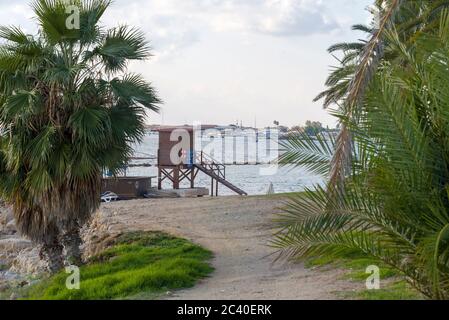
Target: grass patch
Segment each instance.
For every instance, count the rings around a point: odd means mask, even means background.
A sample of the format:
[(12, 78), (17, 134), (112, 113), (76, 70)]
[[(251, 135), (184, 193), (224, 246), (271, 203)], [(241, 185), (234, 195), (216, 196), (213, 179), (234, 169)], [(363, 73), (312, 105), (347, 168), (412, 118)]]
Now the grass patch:
[(422, 300), (425, 298), (414, 289), (404, 280), (398, 280), (400, 281), (395, 281), (389, 284), (384, 288), (379, 290), (365, 290), (346, 295), (346, 297), (359, 299), (366, 300)]
[(345, 279), (357, 281), (362, 280), (366, 280), (369, 275), (366, 272), (367, 267), (374, 265), (379, 267), (380, 271), (380, 279), (387, 279), (395, 277), (400, 277), (401, 275), (398, 271), (381, 262), (381, 261), (358, 254), (347, 254), (338, 258), (325, 256), (325, 257), (310, 259), (306, 262), (306, 267), (310, 268), (315, 267), (334, 267), (348, 270), (344, 277)]
[(379, 267), (380, 271), (381, 286), (381, 290), (363, 290), (355, 292), (342, 292), (337, 293), (344, 298), (368, 300), (421, 300), (425, 298), (407, 283), (402, 275), (398, 271), (379, 261), (359, 254), (346, 254), (338, 258), (326, 256), (307, 260), (305, 264), (307, 268), (338, 268), (348, 270), (343, 277), (343, 279), (364, 283), (369, 276), (366, 272), (367, 267), (374, 265)]
[(142, 297), (154, 299), (167, 290), (172, 290), (194, 286), (197, 280), (205, 277), (213, 271), (207, 261), (213, 256), (210, 252), (186, 240), (173, 237), (163, 233), (149, 232), (138, 232), (123, 235), (119, 237), (114, 246), (94, 258), (86, 265), (80, 268), (80, 290), (68, 290), (65, 285), (67, 274), (62, 272), (29, 288), (24, 298), (42, 300), (88, 300), (125, 299), (129, 297)]

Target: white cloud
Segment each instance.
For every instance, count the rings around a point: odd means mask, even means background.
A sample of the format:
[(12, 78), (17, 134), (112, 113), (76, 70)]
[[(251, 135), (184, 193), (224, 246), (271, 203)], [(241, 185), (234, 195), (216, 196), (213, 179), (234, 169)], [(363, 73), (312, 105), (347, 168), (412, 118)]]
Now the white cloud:
[(289, 36), (300, 36), (329, 33), (338, 28), (338, 24), (321, 1), (317, 0), (137, 0), (133, 1), (123, 0), (117, 0), (108, 15), (110, 24), (122, 21), (133, 25), (137, 25), (145, 31), (152, 40), (156, 51), (159, 57), (173, 54), (179, 49), (195, 43), (207, 32), (239, 32), (248, 34), (255, 33), (280, 37)]
[[(248, 34), (254, 33), (273, 36), (300, 36), (329, 33), (338, 28), (338, 24), (321, 0), (115, 0), (104, 21), (110, 26), (120, 23), (124, 23), (136, 26), (145, 31), (152, 43), (156, 55), (160, 58), (176, 55), (182, 49), (198, 42), (206, 32), (236, 32)], [(8, 0), (0, 0), (0, 19), (3, 24), (18, 24), (24, 26), (27, 31), (33, 32), (32, 11), (29, 5), (30, 0), (16, 0), (13, 4)]]
[(32, 33), (33, 25), (31, 21), (33, 14), (32, 10), (26, 1), (22, 0), (15, 1), (12, 3), (9, 1), (0, 0), (0, 25), (14, 25), (22, 27), (26, 32)]
[(328, 33), (339, 27), (333, 18), (326, 15), (326, 8), (318, 1), (304, 0), (300, 1), (296, 0), (268, 0), (264, 3), (266, 14), (262, 19), (259, 27), (259, 31), (281, 36), (304, 35), (309, 35), (319, 33)]
[[(131, 71), (141, 73), (156, 86), (164, 102), (164, 118), (167, 124), (181, 124), (198, 120), (204, 123), (226, 123), (241, 119), (246, 124), (252, 124), (256, 115), (259, 125), (269, 125), (275, 119), (287, 125), (303, 123), (307, 120), (318, 120), (332, 126), (334, 119), (327, 116), (318, 103), (313, 105), (312, 100), (323, 88), (323, 84), (328, 73), (328, 66), (335, 62), (326, 52), (327, 47), (336, 42), (353, 40), (358, 36), (348, 30), (351, 24), (366, 21), (368, 14), (362, 10), (373, 0), (122, 0), (115, 0), (102, 22), (108, 27), (126, 24), (142, 29), (151, 43), (155, 57), (149, 61), (132, 64)], [(30, 19), (32, 12), (28, 5), (32, 0), (0, 0), (0, 25), (21, 25), (29, 32), (35, 33), (34, 21)], [(158, 122), (162, 120), (153, 115), (149, 122)]]
[(328, 33), (338, 28), (338, 25), (333, 17), (328, 13), (326, 8), (320, 1), (312, 0), (255, 0), (243, 2), (243, 1), (226, 1), (215, 14), (214, 19), (210, 19), (210, 24), (218, 31), (224, 31), (229, 30), (238, 31), (255, 32), (277, 36), (301, 36), (322, 33)]

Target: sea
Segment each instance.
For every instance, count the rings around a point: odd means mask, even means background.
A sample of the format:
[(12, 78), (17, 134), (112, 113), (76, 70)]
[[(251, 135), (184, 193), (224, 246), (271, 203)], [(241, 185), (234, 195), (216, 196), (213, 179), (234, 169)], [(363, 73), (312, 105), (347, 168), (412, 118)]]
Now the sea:
[[(250, 136), (244, 134), (236, 136), (212, 136), (202, 137), (200, 149), (220, 162), (226, 165), (226, 179), (250, 195), (264, 195), (268, 193), (281, 193), (300, 192), (319, 184), (323, 184), (323, 177), (310, 173), (307, 169), (300, 167), (281, 167), (276, 164), (276, 160), (279, 155), (280, 150), (278, 137), (264, 135)], [(157, 168), (158, 132), (148, 132), (141, 143), (134, 145), (135, 157), (140, 159), (131, 161), (131, 165), (143, 165), (127, 167), (126, 176), (157, 176)], [(212, 179), (200, 171), (195, 182), (196, 186), (210, 188)], [(219, 195), (234, 195), (235, 193), (220, 184), (219, 189)], [(189, 187), (189, 181), (182, 181), (181, 187)], [(168, 189), (173, 186), (164, 182), (163, 187)], [(153, 187), (157, 185), (157, 179), (153, 179)]]

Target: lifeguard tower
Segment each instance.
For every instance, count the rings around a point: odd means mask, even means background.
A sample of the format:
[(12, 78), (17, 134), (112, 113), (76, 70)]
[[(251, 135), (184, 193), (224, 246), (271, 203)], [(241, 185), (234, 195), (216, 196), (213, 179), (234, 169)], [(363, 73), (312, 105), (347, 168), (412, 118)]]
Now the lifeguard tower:
[(159, 143), (157, 159), (158, 161), (158, 189), (162, 190), (162, 183), (167, 180), (171, 182), (174, 190), (179, 190), (182, 181), (189, 181), (191, 190), (195, 188), (195, 180), (200, 171), (211, 178), (211, 195), (218, 196), (218, 188), (220, 183), (240, 195), (247, 195), (247, 193), (230, 182), (226, 178), (226, 165), (217, 161), (210, 156), (201, 151), (196, 152), (194, 149), (195, 143), (195, 131), (193, 126), (162, 126), (155, 129), (159, 134)]

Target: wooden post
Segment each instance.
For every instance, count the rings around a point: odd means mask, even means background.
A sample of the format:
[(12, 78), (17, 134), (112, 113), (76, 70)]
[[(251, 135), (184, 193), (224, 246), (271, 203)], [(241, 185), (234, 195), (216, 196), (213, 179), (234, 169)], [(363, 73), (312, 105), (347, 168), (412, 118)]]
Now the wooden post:
[(191, 176), (191, 188), (193, 189), (195, 186), (194, 182), (195, 178), (195, 167), (192, 167), (190, 174)]
[(173, 187), (174, 189), (178, 189), (180, 188), (179, 175), (179, 168), (174, 168), (173, 171)]
[(158, 190), (161, 190), (162, 188), (162, 171), (161, 167), (158, 167)]

